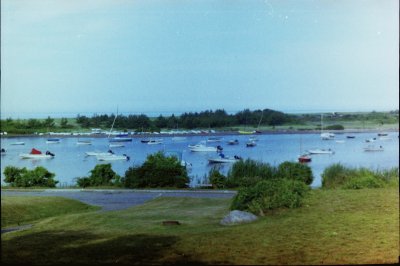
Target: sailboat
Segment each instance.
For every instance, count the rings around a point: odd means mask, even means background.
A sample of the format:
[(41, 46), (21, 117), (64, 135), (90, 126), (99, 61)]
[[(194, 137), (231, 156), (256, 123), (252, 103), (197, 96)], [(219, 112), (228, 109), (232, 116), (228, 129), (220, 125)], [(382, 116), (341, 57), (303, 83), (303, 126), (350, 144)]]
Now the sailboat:
[(321, 114), (321, 133), (320, 135), (322, 140), (330, 140), (334, 139), (335, 135), (334, 133), (327, 132), (323, 132), (323, 114)]
[(119, 134), (114, 137), (110, 139), (110, 136), (114, 125), (117, 117), (118, 115), (118, 110), (117, 108), (117, 113), (113, 121), (112, 126), (111, 128), (108, 136), (109, 142), (131, 142), (132, 140), (132, 138), (128, 137), (128, 134)]
[(308, 153), (303, 153), (302, 148), (302, 138), (300, 135), (300, 154), (303, 154), (298, 157), (298, 161), (301, 163), (306, 163), (311, 162), (312, 159), (311, 158)]
[(256, 131), (255, 129), (255, 133), (262, 133), (259, 129), (263, 116), (263, 109), (262, 111), (261, 118), (260, 118)]

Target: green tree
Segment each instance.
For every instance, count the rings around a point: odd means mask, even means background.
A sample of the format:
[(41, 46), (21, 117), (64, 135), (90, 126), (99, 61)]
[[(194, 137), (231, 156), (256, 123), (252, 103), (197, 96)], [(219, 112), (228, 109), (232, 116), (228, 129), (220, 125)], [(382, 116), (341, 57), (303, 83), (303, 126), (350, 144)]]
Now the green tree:
[(124, 183), (125, 187), (133, 188), (154, 187), (175, 187), (182, 188), (186, 187), (189, 180), (186, 169), (175, 156), (165, 156), (163, 152), (157, 152), (157, 153), (149, 155), (146, 160), (141, 166), (131, 167), (125, 173)]
[(99, 164), (95, 166), (95, 168), (90, 171), (91, 175), (89, 177), (85, 177), (77, 178), (77, 182), (78, 186), (82, 187), (95, 186), (106, 186), (119, 185), (120, 183), (120, 176), (113, 171), (111, 165), (112, 164)]
[(66, 118), (61, 118), (60, 124), (61, 128), (68, 128), (69, 127), (68, 123), (68, 119)]

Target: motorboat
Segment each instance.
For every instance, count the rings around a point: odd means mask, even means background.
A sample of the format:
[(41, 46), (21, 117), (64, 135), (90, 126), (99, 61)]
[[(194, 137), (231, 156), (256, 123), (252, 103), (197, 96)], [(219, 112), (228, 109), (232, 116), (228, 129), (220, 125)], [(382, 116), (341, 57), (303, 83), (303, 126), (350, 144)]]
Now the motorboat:
[(76, 144), (79, 145), (92, 145), (91, 140), (78, 140)]
[(6, 154), (6, 150), (3, 148), (1, 148), (1, 155), (5, 155)]
[(354, 139), (356, 137), (353, 135), (349, 135), (345, 137), (349, 139)]
[(88, 156), (106, 156), (114, 154), (110, 149), (109, 151), (105, 152), (91, 151), (93, 152), (85, 152), (85, 155)]
[(236, 138), (235, 140), (229, 140), (228, 143), (230, 145), (235, 145), (239, 144), (239, 142)]
[(381, 132), (376, 135), (380, 136), (388, 136), (388, 133), (384, 132)]
[(120, 137), (116, 136), (118, 137), (114, 137), (110, 139), (109, 138), (109, 142), (131, 142), (132, 140), (132, 138), (128, 137)]
[(149, 139), (143, 139), (142, 138), (141, 143), (147, 143), (151, 140)]
[(194, 145), (190, 145), (188, 146), (191, 151), (194, 152), (217, 152), (222, 150), (222, 147), (218, 145), (217, 147), (210, 146), (206, 146), (203, 141), (198, 144)]
[(149, 145), (153, 145), (162, 144), (162, 142), (163, 144), (162, 139), (152, 139), (148, 141), (147, 144)]
[(364, 148), (364, 151), (367, 152), (383, 151), (384, 151), (384, 148), (382, 146), (376, 147), (372, 145), (368, 145), (370, 146)]
[(207, 142), (220, 142), (222, 139), (223, 138), (217, 137), (211, 137), (207, 139)]
[(368, 143), (371, 142), (375, 142), (376, 140), (376, 138), (369, 138), (371, 139), (367, 139), (364, 141)]
[(112, 154), (110, 155), (98, 155), (96, 156), (97, 160), (102, 161), (109, 161), (124, 160), (129, 161), (130, 159), (130, 157), (125, 154), (121, 155), (118, 155)]
[(58, 138), (51, 138), (47, 139), (46, 143), (49, 144), (56, 144), (60, 143), (60, 139)]
[(331, 140), (335, 138), (335, 134), (334, 133), (324, 132), (326, 133), (321, 133), (321, 135), (320, 135), (322, 140)]
[(220, 157), (213, 158), (209, 158), (208, 161), (210, 163), (233, 163), (242, 159), (242, 158), (236, 155), (234, 157), (230, 157), (226, 156), (225, 155), (221, 153), (219, 156)]
[(250, 141), (246, 143), (246, 147), (255, 147), (256, 146), (256, 142), (254, 141)]
[(308, 150), (308, 153), (311, 154), (334, 154), (334, 151), (330, 149), (311, 149), (313, 150)]
[(19, 155), (21, 159), (49, 159), (54, 158), (55, 155), (47, 150), (45, 154), (44, 154), (40, 151), (34, 148), (33, 147), (30, 153), (22, 154)]
[(301, 163), (307, 163), (312, 161), (311, 157), (307, 154), (304, 154), (298, 157), (298, 161)]

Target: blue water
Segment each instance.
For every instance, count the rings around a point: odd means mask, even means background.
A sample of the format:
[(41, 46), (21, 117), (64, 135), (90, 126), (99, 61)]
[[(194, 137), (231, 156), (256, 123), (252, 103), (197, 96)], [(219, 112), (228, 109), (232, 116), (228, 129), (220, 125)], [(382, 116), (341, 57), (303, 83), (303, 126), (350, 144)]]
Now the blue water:
[[(246, 135), (222, 136), (222, 142), (208, 143), (209, 146), (221, 145), (224, 149), (224, 154), (228, 156), (239, 155), (244, 159), (249, 158), (267, 163), (276, 166), (285, 161), (297, 161), (301, 146), (303, 150), (318, 148), (325, 149), (331, 148), (336, 153), (332, 155), (312, 155), (312, 162), (308, 164), (312, 169), (314, 176), (312, 187), (321, 187), (321, 174), (326, 167), (334, 163), (340, 163), (352, 167), (367, 167), (373, 169), (383, 169), (399, 166), (399, 147), (398, 132), (389, 132), (388, 140), (380, 140), (376, 133), (355, 133), (356, 139), (347, 139), (345, 134), (336, 134), (335, 140), (321, 140), (319, 134), (275, 134), (255, 135), (259, 140), (256, 147), (247, 148), (245, 144), (250, 136)], [(1, 138), (1, 147), (6, 149), (6, 155), (1, 155), (1, 183), (4, 184), (4, 168), (9, 165), (31, 169), (37, 166), (42, 166), (55, 173), (60, 186), (75, 184), (75, 177), (88, 176), (96, 164), (110, 162), (100, 162), (93, 156), (85, 156), (85, 151), (107, 151), (109, 142), (106, 138), (91, 138), (93, 145), (76, 145), (78, 138), (74, 137), (61, 138), (60, 144), (46, 144), (46, 137), (20, 137), (16, 138)], [(193, 164), (189, 172), (192, 186), (208, 182), (205, 177), (213, 166), (208, 163), (207, 158), (218, 156), (213, 152), (191, 152), (187, 146), (207, 139), (207, 136), (189, 136), (183, 141), (173, 141), (171, 137), (162, 137), (164, 144), (156, 145), (148, 145), (140, 142), (141, 138), (134, 138), (132, 142), (125, 142), (125, 147), (119, 148), (113, 148), (114, 154), (126, 154), (131, 157), (131, 161), (115, 161), (111, 162), (113, 170), (122, 176), (130, 166), (142, 164), (148, 155), (158, 151), (175, 151), (181, 153), (184, 160)], [(19, 159), (19, 153), (29, 153), (33, 147), (44, 152), (48, 150), (56, 155), (53, 159), (32, 160), (32, 159)], [(376, 137), (377, 141), (371, 144), (384, 147), (384, 152), (364, 152), (363, 148), (369, 145), (364, 140)], [(232, 164), (218, 165), (220, 171), (226, 174)], [(239, 145), (228, 145), (227, 142), (232, 139), (239, 139)], [(24, 141), (26, 145), (11, 145), (12, 142)], [(337, 143), (338, 140), (345, 143)]]

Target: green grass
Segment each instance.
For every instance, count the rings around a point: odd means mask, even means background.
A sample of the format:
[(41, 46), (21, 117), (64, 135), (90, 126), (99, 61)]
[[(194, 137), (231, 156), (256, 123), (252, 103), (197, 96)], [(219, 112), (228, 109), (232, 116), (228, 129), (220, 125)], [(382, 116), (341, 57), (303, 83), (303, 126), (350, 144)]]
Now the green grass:
[(78, 213), (100, 209), (99, 207), (91, 206), (83, 203), (79, 201), (57, 197), (12, 196), (1, 196), (1, 228), (6, 227), (24, 224), (45, 218), (50, 217), (73, 213)]
[[(287, 209), (279, 210), (250, 224), (226, 227), (219, 225), (219, 221), (227, 214), (230, 200), (226, 199), (166, 198), (159, 198), (142, 205), (121, 211), (76, 213), (44, 219), (38, 222), (31, 229), (2, 235), (2, 262), (11, 263), (53, 264), (66, 263), (88, 263), (155, 264), (178, 263), (220, 264), (328, 264), (396, 263), (399, 255), (399, 197), (398, 188), (382, 188), (378, 189), (344, 190), (313, 190), (305, 200), (303, 207), (296, 209)], [(178, 226), (162, 226), (162, 220), (179, 220), (182, 224)]]

